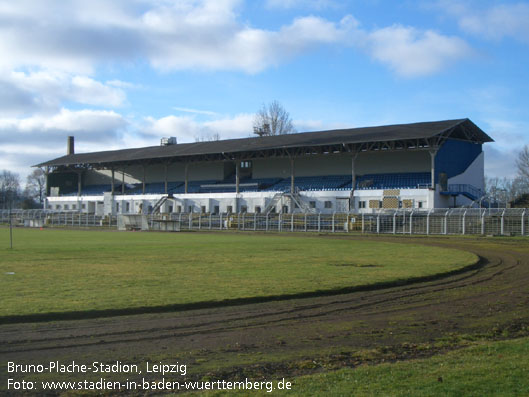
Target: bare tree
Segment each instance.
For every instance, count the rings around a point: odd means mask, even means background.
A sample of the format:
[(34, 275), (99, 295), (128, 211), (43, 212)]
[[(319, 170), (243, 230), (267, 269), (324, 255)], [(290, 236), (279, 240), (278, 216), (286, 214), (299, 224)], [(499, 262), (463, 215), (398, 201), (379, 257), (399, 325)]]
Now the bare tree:
[(32, 173), (27, 176), (26, 187), (25, 195), (28, 196), (33, 197), (38, 200), (39, 203), (43, 203), (45, 193), (46, 185), (46, 178), (45, 173), (42, 169), (36, 168)]
[(516, 162), (518, 169), (518, 176), (525, 179), (527, 181), (529, 181), (529, 145), (525, 145), (518, 155), (517, 161)]
[(201, 133), (200, 135), (197, 135), (193, 138), (195, 138), (195, 142), (200, 142), (215, 141), (219, 141), (221, 138), (220, 133), (216, 132), (214, 132), (209, 134), (205, 133)]
[(20, 193), (20, 179), (18, 174), (12, 172), (7, 170), (3, 170), (0, 174), (0, 208), (5, 209), (12, 208), (14, 204), (19, 197)]
[(526, 179), (522, 177), (518, 177), (513, 179), (494, 177), (485, 177), (485, 189), (488, 199), (495, 203), (504, 205), (515, 200), (524, 194), (529, 192), (529, 185)]
[(288, 134), (296, 132), (289, 114), (278, 101), (274, 101), (269, 104), (262, 106), (255, 116), (253, 125), (254, 133), (259, 136), (276, 135)]

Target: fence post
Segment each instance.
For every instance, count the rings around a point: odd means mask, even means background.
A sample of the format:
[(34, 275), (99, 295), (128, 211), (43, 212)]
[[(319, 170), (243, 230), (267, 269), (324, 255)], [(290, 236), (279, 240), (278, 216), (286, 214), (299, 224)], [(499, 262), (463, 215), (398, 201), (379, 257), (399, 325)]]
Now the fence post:
[(465, 210), (463, 214), (462, 221), (462, 234), (465, 235), (466, 227), (466, 222), (465, 222), (467, 210)]
[(291, 217), (291, 232), (295, 231), (294, 230), (294, 215), (292, 212)]
[(305, 211), (304, 216), (304, 230), (306, 233), (307, 229), (307, 214)]
[(501, 220), (501, 235), (504, 235), (504, 220), (505, 208), (502, 213)]
[(377, 234), (381, 233), (380, 232), (380, 213), (378, 213), (377, 218)]
[(193, 213), (191, 212), (190, 211), (188, 218), (188, 226), (189, 230), (192, 230), (192, 223), (193, 219), (192, 217)]
[(483, 210), (483, 212), (481, 218), (481, 234), (484, 235), (485, 235), (485, 214), (486, 210)]
[(332, 231), (334, 234), (335, 230), (335, 212), (333, 212), (332, 217)]
[(431, 208), (428, 212), (427, 217), (426, 230), (426, 234), (429, 235), (430, 229), (430, 222), (429, 222), (431, 211), (432, 213), (432, 209)]
[(445, 214), (444, 221), (444, 234), (447, 235), (447, 231), (448, 229), (447, 225), (448, 217), (449, 210), (447, 210)]
[(201, 230), (201, 225), (202, 213), (200, 213), (199, 216), (199, 222), (198, 229)]
[(413, 232), (413, 209), (410, 214), (410, 236)]
[(219, 229), (222, 230), (222, 212), (219, 211)]
[(265, 231), (268, 231), (269, 229), (269, 213), (266, 213), (265, 224)]
[(244, 232), (245, 228), (245, 217), (246, 213), (243, 213), (242, 216), (242, 229)]
[(322, 231), (321, 230), (321, 213), (322, 212), (318, 213), (318, 232)]
[(364, 224), (365, 226), (364, 217), (364, 213), (362, 213), (362, 223), (361, 228), (362, 228), (361, 232), (364, 233)]
[(521, 235), (524, 236), (525, 234), (525, 214), (526, 210), (524, 209), (521, 216)]
[(396, 219), (397, 211), (395, 211), (393, 215), (393, 234), (396, 234)]
[(257, 213), (254, 212), (254, 225), (253, 230), (256, 231), (257, 229)]
[(210, 211), (209, 216), (209, 228), (211, 231), (212, 227), (212, 214)]
[(280, 211), (278, 218), (278, 231), (281, 232), (282, 228), (282, 214)]

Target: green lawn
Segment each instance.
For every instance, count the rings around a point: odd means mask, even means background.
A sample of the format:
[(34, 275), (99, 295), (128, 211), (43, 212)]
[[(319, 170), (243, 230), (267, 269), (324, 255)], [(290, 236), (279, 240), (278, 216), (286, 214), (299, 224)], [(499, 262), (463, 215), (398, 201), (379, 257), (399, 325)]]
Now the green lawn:
[(14, 250), (9, 249), (9, 230), (0, 227), (0, 316), (26, 315), (40, 313), (137, 308), (301, 293), (337, 289), (418, 277), (451, 271), (475, 262), (478, 258), (471, 253), (450, 249), (426, 247), (418, 245), (331, 239), (314, 236), (223, 233), (151, 233), (131, 232), (14, 229)]
[[(286, 380), (293, 383), (290, 391), (282, 390), (275, 393), (255, 392), (250, 395), (267, 396), (271, 395), (286, 396), (352, 396), (359, 397), (374, 396), (409, 397), (418, 396), (422, 397), (433, 396), (456, 397), (465, 396), (474, 397), (493, 396), (529, 396), (529, 337), (509, 341), (495, 342), (483, 342), (475, 346), (426, 359), (359, 367), (355, 369), (344, 369), (333, 372), (306, 376)], [(247, 392), (216, 392), (199, 394), (204, 396), (239, 395), (248, 395)]]

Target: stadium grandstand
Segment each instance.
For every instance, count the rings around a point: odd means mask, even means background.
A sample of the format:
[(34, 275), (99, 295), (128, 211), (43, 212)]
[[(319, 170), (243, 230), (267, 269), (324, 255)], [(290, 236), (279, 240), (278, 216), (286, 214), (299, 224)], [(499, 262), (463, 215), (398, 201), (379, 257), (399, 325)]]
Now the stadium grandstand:
[(484, 186), (484, 156), (482, 144), (494, 141), (469, 119), (440, 121), (299, 133), (294, 134), (178, 144), (176, 138), (162, 138), (159, 146), (75, 154), (73, 137), (68, 137), (67, 152), (65, 156), (36, 165), (46, 171), (47, 209), (63, 211), (75, 211), (100, 215), (194, 212), (215, 213), (252, 212), (256, 213), (337, 212), (371, 213), (386, 209), (407, 208), (427, 209), (448, 208), (471, 205), (482, 197)]

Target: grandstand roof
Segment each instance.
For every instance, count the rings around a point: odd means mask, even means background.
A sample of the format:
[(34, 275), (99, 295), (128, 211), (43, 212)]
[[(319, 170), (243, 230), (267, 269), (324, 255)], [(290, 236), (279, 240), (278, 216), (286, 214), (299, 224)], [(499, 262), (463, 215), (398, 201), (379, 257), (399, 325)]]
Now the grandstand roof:
[(488, 135), (468, 119), (440, 121), (345, 129), (299, 133), (275, 136), (256, 137), (180, 144), (75, 154), (68, 155), (35, 165), (39, 167), (46, 166), (68, 166), (87, 165), (104, 166), (119, 163), (139, 163), (146, 160), (169, 161), (223, 160), (237, 158), (294, 154), (301, 155), (305, 153), (386, 150), (428, 148), (442, 143), (442, 141), (449, 138), (482, 143), (494, 141)]

